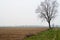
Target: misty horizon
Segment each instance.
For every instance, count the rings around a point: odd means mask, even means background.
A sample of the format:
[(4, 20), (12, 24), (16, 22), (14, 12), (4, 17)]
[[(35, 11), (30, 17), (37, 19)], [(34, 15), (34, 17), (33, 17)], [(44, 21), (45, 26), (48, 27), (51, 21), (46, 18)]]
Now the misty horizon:
[[(22, 26), (27, 25), (31, 25), (44, 26), (48, 26), (48, 23), (45, 21), (41, 22), (43, 21), (39, 18), (37, 13), (35, 13), (36, 8), (39, 6), (42, 1), (45, 1), (43, 0), (0, 0), (0, 26), (20, 26), (24, 25)], [(58, 12), (56, 19), (55, 17), (55, 20), (51, 21), (51, 26), (52, 24), (56, 25), (60, 25), (60, 13), (59, 15), (60, 11), (59, 9)], [(60, 0), (57, 0), (58, 4), (60, 1)], [(60, 9), (60, 7), (57, 8)]]

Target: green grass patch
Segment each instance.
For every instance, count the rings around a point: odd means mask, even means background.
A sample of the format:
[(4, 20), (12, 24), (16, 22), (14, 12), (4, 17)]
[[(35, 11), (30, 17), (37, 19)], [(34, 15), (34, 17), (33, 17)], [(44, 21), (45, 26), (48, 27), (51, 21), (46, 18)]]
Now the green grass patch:
[(44, 31), (37, 34), (37, 35), (25, 38), (24, 40), (60, 40), (60, 29), (51, 29)]

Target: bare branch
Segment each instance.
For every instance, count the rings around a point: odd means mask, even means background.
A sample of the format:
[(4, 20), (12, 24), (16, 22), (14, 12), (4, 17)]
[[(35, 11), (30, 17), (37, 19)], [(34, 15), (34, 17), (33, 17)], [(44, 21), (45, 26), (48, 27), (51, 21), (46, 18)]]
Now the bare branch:
[(56, 0), (45, 0), (43, 3), (42, 1), (40, 6), (38, 6), (37, 10), (36, 8), (36, 13), (40, 13), (40, 18), (46, 19), (46, 20), (50, 25), (50, 21), (54, 18), (55, 18), (57, 12), (57, 8), (55, 7), (57, 7), (57, 3)]

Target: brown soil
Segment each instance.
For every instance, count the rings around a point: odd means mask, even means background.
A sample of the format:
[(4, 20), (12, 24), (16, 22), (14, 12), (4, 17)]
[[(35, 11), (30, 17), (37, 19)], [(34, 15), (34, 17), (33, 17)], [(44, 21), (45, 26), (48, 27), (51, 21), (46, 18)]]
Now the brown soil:
[(23, 40), (27, 35), (28, 34), (32, 34), (36, 35), (38, 33), (47, 29), (49, 28), (20, 28), (16, 27), (18, 28), (0, 28), (0, 40)]

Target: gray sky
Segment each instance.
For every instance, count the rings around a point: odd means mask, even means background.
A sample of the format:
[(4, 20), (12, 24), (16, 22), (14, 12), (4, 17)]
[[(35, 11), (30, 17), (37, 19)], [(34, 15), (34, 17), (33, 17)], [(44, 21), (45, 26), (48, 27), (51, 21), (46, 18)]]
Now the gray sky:
[[(48, 25), (47, 22), (42, 22), (41, 19), (39, 19), (37, 14), (35, 12), (36, 8), (37, 8), (41, 1), (44, 1), (42, 0), (0, 0), (0, 26), (13, 26), (26, 25)], [(53, 21), (52, 20), (52, 24), (55, 23), (53, 24), (60, 25), (60, 13), (59, 15), (60, 11), (60, 10), (58, 11), (58, 15), (53, 23)], [(58, 0), (58, 4), (60, 1), (60, 0)], [(59, 9), (60, 9), (60, 7), (58, 8)], [(59, 5), (60, 5), (60, 4), (59, 3)]]

